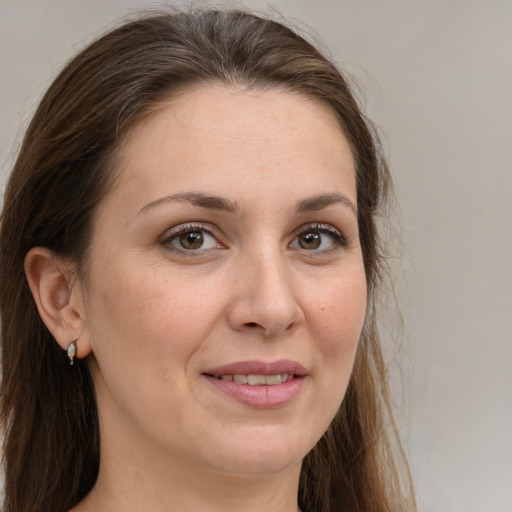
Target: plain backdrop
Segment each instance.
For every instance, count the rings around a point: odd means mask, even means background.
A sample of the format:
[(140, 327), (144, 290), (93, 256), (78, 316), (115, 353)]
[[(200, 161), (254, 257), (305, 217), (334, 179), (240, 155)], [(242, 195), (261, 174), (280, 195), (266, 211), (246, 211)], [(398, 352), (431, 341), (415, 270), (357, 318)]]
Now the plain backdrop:
[[(399, 410), (399, 421), (416, 482), (422, 512), (512, 512), (512, 32), (512, 0), (324, 0), (273, 0), (268, 3), (295, 24), (305, 23), (321, 36), (335, 61), (356, 77), (367, 91), (363, 101), (367, 112), (385, 132), (384, 145), (392, 166), (401, 213), (404, 279), (397, 280), (406, 328), (406, 406)], [(0, 0), (0, 184), (3, 188), (24, 128), (40, 96), (65, 61), (113, 20), (140, 7), (156, 6), (155, 2), (111, 0)], [(248, 1), (238, 4), (269, 11), (265, 1)]]

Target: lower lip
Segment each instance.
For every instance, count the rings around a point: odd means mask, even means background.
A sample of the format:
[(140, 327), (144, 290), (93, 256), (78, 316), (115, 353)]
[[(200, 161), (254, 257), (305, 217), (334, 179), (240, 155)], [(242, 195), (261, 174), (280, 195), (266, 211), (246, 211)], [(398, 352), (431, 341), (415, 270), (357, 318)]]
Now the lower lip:
[(205, 375), (208, 381), (224, 394), (245, 405), (261, 409), (282, 407), (288, 403), (299, 394), (302, 388), (305, 377), (296, 377), (283, 383), (274, 385), (253, 385), (238, 383), (234, 381), (228, 381)]

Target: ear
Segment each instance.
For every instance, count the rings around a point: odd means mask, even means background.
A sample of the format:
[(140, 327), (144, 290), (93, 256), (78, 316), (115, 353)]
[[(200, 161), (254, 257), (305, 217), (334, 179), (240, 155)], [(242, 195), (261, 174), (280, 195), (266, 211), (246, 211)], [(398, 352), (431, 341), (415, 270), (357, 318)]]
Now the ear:
[(42, 320), (63, 350), (67, 350), (71, 341), (76, 340), (78, 353), (77, 357), (82, 358), (87, 356), (91, 351), (89, 338), (85, 333), (85, 317), (84, 302), (81, 287), (77, 279), (73, 279), (73, 267), (68, 263), (63, 261), (50, 250), (44, 247), (35, 247), (28, 252), (25, 258), (25, 271), (32, 294)]

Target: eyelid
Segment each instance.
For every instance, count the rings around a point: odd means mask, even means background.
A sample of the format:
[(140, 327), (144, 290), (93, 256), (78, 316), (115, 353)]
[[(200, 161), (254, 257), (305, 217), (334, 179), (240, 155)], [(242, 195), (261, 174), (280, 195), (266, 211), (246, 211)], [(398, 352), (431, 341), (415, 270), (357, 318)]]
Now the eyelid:
[[(223, 237), (219, 229), (212, 224), (201, 222), (187, 222), (173, 227), (165, 231), (161, 237), (159, 242), (161, 246), (165, 246), (166, 250), (180, 254), (190, 255), (190, 256), (203, 254), (209, 251), (225, 248), (225, 245), (222, 241)], [(215, 239), (218, 245), (214, 248), (211, 248), (192, 250), (181, 249), (172, 245), (172, 241), (174, 240), (182, 234), (195, 231), (203, 231), (207, 233)]]
[[(161, 237), (159, 243), (167, 250), (179, 254), (191, 256), (197, 256), (206, 254), (214, 250), (225, 249), (224, 236), (216, 226), (206, 222), (187, 222), (173, 227), (165, 231)], [(325, 249), (306, 249), (299, 247), (294, 248), (310, 255), (326, 255), (346, 247), (349, 245), (346, 237), (341, 230), (328, 223), (315, 222), (301, 225), (293, 231), (289, 248), (293, 244), (297, 242), (297, 237), (308, 232), (316, 232), (327, 235), (331, 238), (333, 242), (331, 246)], [(193, 250), (181, 249), (171, 243), (182, 234), (193, 231), (203, 231), (207, 233), (215, 239), (218, 245), (215, 247)]]
[(344, 248), (348, 246), (348, 242), (346, 236), (337, 228), (331, 224), (325, 223), (310, 223), (302, 225), (294, 231), (292, 243), (296, 241), (297, 237), (310, 231), (322, 233), (331, 236), (334, 242), (334, 246), (327, 249), (320, 250), (316, 250), (301, 249), (308, 253), (321, 255), (322, 254), (327, 254), (341, 248)]

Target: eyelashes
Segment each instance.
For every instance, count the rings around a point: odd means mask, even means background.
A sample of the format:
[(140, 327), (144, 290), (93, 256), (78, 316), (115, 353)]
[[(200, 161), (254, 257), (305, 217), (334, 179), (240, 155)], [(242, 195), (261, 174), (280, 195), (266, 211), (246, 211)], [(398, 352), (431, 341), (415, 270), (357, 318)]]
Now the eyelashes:
[(313, 225), (301, 226), (295, 234), (295, 240), (289, 245), (291, 247), (308, 251), (320, 252), (325, 253), (337, 249), (346, 247), (348, 244), (346, 239), (340, 231), (332, 225), (326, 224), (311, 224)]
[(205, 254), (203, 252), (218, 249), (226, 249), (227, 247), (219, 241), (220, 235), (213, 226), (200, 223), (188, 223), (177, 226), (166, 232), (163, 239), (160, 244), (172, 252), (194, 255), (195, 254)]
[[(175, 227), (167, 231), (160, 242), (163, 247), (172, 252), (187, 256), (196, 256), (208, 254), (217, 250), (224, 250), (228, 248), (222, 241), (224, 237), (215, 226), (203, 223), (187, 223)], [(301, 226), (292, 233), (288, 248), (295, 250), (308, 255), (326, 255), (346, 247), (348, 243), (346, 238), (341, 231), (329, 224), (314, 223)]]

